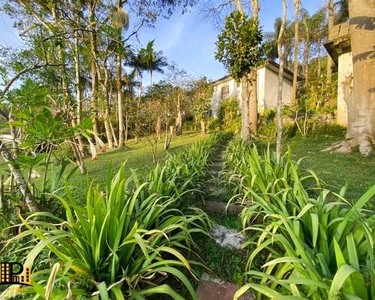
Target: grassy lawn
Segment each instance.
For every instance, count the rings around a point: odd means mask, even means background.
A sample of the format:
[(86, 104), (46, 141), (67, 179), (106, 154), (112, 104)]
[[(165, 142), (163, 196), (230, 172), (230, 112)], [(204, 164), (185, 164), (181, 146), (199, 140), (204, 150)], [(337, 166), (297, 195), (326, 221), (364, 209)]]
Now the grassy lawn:
[[(322, 135), (305, 138), (295, 137), (290, 139), (283, 144), (284, 150), (289, 146), (295, 159), (303, 158), (302, 167), (312, 170), (329, 185), (338, 189), (348, 183), (347, 198), (354, 201), (358, 199), (365, 191), (375, 183), (375, 156), (368, 157), (364, 157), (357, 151), (349, 155), (321, 152), (321, 150), (327, 147), (334, 142), (343, 139), (343, 136), (334, 136)], [(130, 173), (130, 169), (139, 169), (142, 173), (146, 173), (153, 164), (152, 159), (152, 148), (146, 138), (137, 143), (132, 140), (127, 143), (125, 148), (121, 150), (113, 149), (99, 155), (99, 159), (95, 161), (86, 158), (86, 164), (88, 172), (87, 176), (82, 176), (77, 172), (72, 176), (71, 182), (82, 192), (89, 182), (103, 184), (106, 180), (108, 168), (112, 164), (115, 173), (121, 164), (126, 161), (126, 171)], [(200, 139), (204, 138), (200, 133), (189, 131), (178, 137), (173, 138), (170, 152), (179, 151), (188, 145)], [(163, 148), (164, 139), (158, 142), (158, 160), (163, 160), (166, 154)], [(0, 175), (8, 173), (8, 168), (0, 158)], [(57, 173), (59, 166), (53, 166), (54, 169)]]
[(284, 143), (285, 148), (289, 146), (295, 159), (304, 158), (301, 164), (303, 168), (311, 169), (316, 172), (319, 177), (325, 181), (328, 185), (340, 188), (346, 184), (348, 185), (346, 196), (349, 200), (355, 201), (375, 183), (375, 156), (363, 157), (358, 150), (349, 155), (325, 152), (320, 152), (332, 144), (332, 143), (343, 139), (343, 137), (321, 136), (314, 136), (306, 138), (295, 137)]
[[(98, 160), (92, 161), (89, 157), (85, 160), (87, 171), (87, 175), (81, 175), (78, 170), (73, 175), (70, 179), (71, 185), (75, 187), (77, 194), (83, 196), (84, 190), (90, 182), (97, 184), (103, 185), (106, 181), (108, 169), (112, 164), (113, 174), (116, 172), (122, 163), (126, 162), (126, 171), (129, 175), (132, 169), (138, 169), (145, 174), (153, 164), (152, 153), (152, 147), (146, 138), (142, 138), (137, 144), (132, 140), (128, 141), (125, 148), (120, 150), (116, 149), (107, 150), (107, 152), (98, 154)], [(187, 146), (201, 139), (206, 138), (199, 133), (201, 132), (187, 131), (181, 136), (173, 137), (169, 152), (177, 152), (182, 150)], [(157, 158), (159, 161), (164, 159), (168, 151), (163, 150), (164, 143), (164, 139), (161, 139), (158, 143)], [(0, 174), (8, 174), (8, 168), (0, 156)], [(60, 166), (53, 165), (51, 168), (50, 175), (59, 170)], [(71, 170), (75, 166), (72, 164), (67, 168)], [(41, 181), (41, 177), (35, 182)]]

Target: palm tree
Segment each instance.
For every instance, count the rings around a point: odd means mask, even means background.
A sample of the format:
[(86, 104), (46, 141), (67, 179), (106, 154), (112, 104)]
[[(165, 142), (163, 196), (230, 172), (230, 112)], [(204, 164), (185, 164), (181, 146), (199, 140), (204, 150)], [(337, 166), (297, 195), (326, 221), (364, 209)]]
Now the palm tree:
[(338, 23), (343, 23), (348, 21), (349, 19), (349, 0), (339, 0), (335, 2), (336, 11), (336, 15), (335, 22)]
[(150, 83), (151, 87), (153, 85), (152, 76), (153, 72), (156, 71), (163, 74), (165, 72), (162, 68), (167, 66), (166, 58), (162, 56), (163, 52), (161, 51), (155, 52), (153, 48), (154, 44), (154, 40), (153, 40), (149, 42), (148, 43), (146, 47), (147, 48), (142, 48), (140, 52), (141, 58), (142, 56), (143, 69), (147, 70), (150, 74)]
[(118, 106), (118, 127), (119, 131), (118, 148), (124, 148), (124, 125), (123, 106), (122, 83), (122, 57), (124, 48), (122, 41), (122, 30), (123, 28), (127, 29), (129, 24), (128, 14), (122, 7), (124, 1), (117, 0), (117, 6), (113, 8), (112, 15), (112, 22), (113, 26), (117, 29), (118, 33), (117, 38), (118, 46), (118, 50), (116, 54), (116, 70), (117, 68), (116, 81), (117, 98)]

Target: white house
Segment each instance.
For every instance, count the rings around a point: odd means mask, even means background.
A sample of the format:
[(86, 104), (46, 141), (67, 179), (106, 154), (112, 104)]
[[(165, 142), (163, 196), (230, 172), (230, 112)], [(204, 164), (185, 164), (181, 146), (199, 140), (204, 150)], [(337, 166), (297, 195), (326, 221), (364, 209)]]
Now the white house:
[(329, 34), (328, 42), (324, 45), (327, 51), (335, 63), (338, 67), (338, 84), (337, 107), (337, 123), (343, 126), (347, 126), (348, 119), (347, 112), (347, 101), (352, 95), (352, 89), (353, 85), (352, 83), (353, 69), (352, 56), (349, 31), (349, 23), (342, 23), (332, 27)]
[[(257, 73), (258, 79), (257, 83), (258, 97), (258, 111), (261, 112), (265, 109), (275, 109), (277, 105), (278, 81), (279, 64), (269, 61), (263, 66), (257, 69)], [(220, 105), (223, 99), (232, 98), (238, 98), (240, 107), (242, 102), (241, 93), (241, 84), (236, 82), (230, 75), (228, 75), (213, 82), (213, 92), (211, 104), (212, 115), (217, 116)], [(284, 69), (283, 90), (282, 100), (284, 105), (290, 105), (292, 94), (293, 73), (286, 69)]]

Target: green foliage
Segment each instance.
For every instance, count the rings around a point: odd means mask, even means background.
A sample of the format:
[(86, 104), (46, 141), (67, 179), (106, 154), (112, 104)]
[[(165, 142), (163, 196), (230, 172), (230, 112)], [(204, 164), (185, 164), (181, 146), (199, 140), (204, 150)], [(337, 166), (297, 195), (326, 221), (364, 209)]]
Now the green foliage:
[[(322, 188), (321, 180), (312, 172), (303, 171), (300, 167), (300, 161), (294, 163), (290, 153), (286, 153), (278, 165), (273, 154), (269, 149), (260, 156), (256, 147), (234, 142), (226, 154), (227, 182), (240, 186), (240, 202), (247, 207), (241, 215), (244, 230), (248, 231), (250, 240), (242, 246), (254, 249), (249, 256), (246, 275), (248, 283), (237, 292), (235, 299), (249, 289), (256, 293), (258, 298), (292, 296), (297, 299), (373, 299), (375, 290), (374, 253), (373, 244), (375, 224), (373, 214), (364, 208), (375, 195), (375, 185), (353, 204), (344, 199), (346, 186), (338, 193)], [(264, 253), (268, 254), (261, 271), (255, 271), (259, 262), (258, 255), (264, 257)]]
[[(162, 281), (169, 277), (173, 277), (180, 281), (189, 291), (193, 299), (196, 297), (192, 286), (180, 269), (191, 270), (190, 265), (181, 252), (194, 244), (191, 238), (193, 232), (205, 233), (209, 225), (206, 215), (198, 209), (190, 209), (185, 213), (173, 207), (179, 195), (166, 189), (163, 182), (159, 181), (162, 194), (152, 187), (153, 183), (149, 180), (139, 184), (136, 173), (125, 179), (123, 166), (113, 180), (108, 180), (106, 193), (97, 188), (90, 188), (87, 193), (87, 201), (85, 207), (78, 205), (67, 188), (67, 198), (58, 197), (66, 211), (66, 221), (48, 213), (37, 213), (24, 220), (24, 226), (28, 229), (9, 241), (13, 241), (25, 236), (33, 236), (37, 244), (30, 252), (25, 262), (25, 266), (32, 266), (36, 256), (47, 249), (66, 267), (56, 270), (57, 286), (52, 292), (52, 298), (71, 293), (76, 296), (84, 293), (87, 297), (89, 292), (69, 285), (75, 277), (83, 277), (87, 283), (92, 282), (91, 289), (98, 290), (101, 294), (106, 290), (114, 299), (143, 299), (150, 294), (160, 293), (168, 294), (175, 299), (183, 299)], [(43, 271), (37, 269), (33, 274), (33, 288), (23, 288), (22, 292), (43, 295), (46, 291), (45, 283), (51, 271), (47, 269)], [(173, 185), (174, 177), (169, 184)]]
[(260, 300), (262, 295), (269, 296), (293, 295), (303, 299), (374, 299), (374, 282), (375, 278), (374, 265), (373, 238), (374, 220), (371, 212), (363, 208), (366, 204), (375, 194), (375, 185), (353, 205), (346, 201), (343, 197), (345, 188), (338, 195), (324, 189), (315, 197), (309, 197), (302, 185), (298, 188), (294, 187), (286, 189), (281, 193), (272, 195), (268, 202), (260, 196), (254, 195), (257, 206), (252, 207), (243, 213), (243, 219), (249, 222), (248, 215), (256, 215), (260, 218), (268, 216), (264, 224), (249, 225), (245, 229), (260, 233), (255, 238), (250, 240), (248, 244), (258, 245), (256, 249), (249, 258), (248, 265), (248, 270), (252, 270), (252, 261), (261, 250), (267, 250), (269, 254), (267, 262), (263, 265), (264, 272), (257, 272), (249, 271), (247, 274), (251, 279), (244, 289), (250, 288), (257, 292)]
[(208, 119), (208, 129), (216, 131), (219, 131), (221, 127), (221, 125), (220, 120), (216, 117), (212, 117)]
[[(266, 141), (267, 142), (273, 142), (276, 140), (277, 130), (277, 124), (274, 122), (269, 122), (271, 123), (264, 124), (260, 126), (259, 127), (258, 133), (262, 139)], [(293, 123), (289, 123), (287, 124), (283, 124), (283, 138), (289, 139), (290, 138), (296, 135), (297, 130), (297, 126)]]
[(204, 77), (194, 83), (194, 86), (192, 92), (193, 100), (194, 102), (194, 106), (195, 118), (198, 122), (202, 120), (205, 121), (208, 119), (211, 107), (212, 87), (212, 85), (208, 82), (206, 78)]
[(229, 98), (224, 100), (223, 100), (220, 105), (218, 113), (218, 120), (222, 129), (236, 133), (240, 131), (241, 125), (241, 117), (238, 103), (238, 99), (234, 98)]
[(225, 20), (225, 27), (218, 37), (218, 41), (216, 42), (217, 50), (215, 54), (215, 58), (224, 64), (224, 65), (229, 71), (232, 77), (237, 81), (238, 81), (245, 75), (249, 73), (251, 68), (257, 66), (262, 56), (262, 49), (259, 47), (262, 41), (262, 32), (259, 27), (259, 23), (253, 19), (249, 19), (248, 16), (237, 11), (233, 11)]
[(239, 139), (233, 139), (229, 144), (224, 154), (224, 174), (222, 182), (231, 187), (235, 196), (229, 201), (233, 201), (239, 197), (245, 203), (252, 200), (254, 195), (258, 195), (267, 199), (273, 195), (280, 193), (285, 189), (301, 183), (305, 186), (320, 186), (321, 182), (316, 176), (314, 172), (310, 171), (302, 176), (302, 172), (299, 168), (300, 161), (294, 162), (291, 158), (291, 152), (285, 154), (281, 158), (278, 165), (274, 151), (271, 151), (269, 146), (266, 150), (260, 152), (255, 144), (249, 144)]

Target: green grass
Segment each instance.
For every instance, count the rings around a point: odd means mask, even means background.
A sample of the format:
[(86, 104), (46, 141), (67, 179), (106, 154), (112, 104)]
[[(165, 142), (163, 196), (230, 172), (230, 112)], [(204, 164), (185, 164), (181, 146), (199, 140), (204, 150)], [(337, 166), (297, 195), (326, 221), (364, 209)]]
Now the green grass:
[(314, 136), (306, 138), (295, 137), (284, 143), (284, 151), (288, 146), (292, 149), (292, 154), (294, 159), (304, 158), (301, 164), (302, 167), (315, 171), (320, 178), (326, 182), (330, 187), (334, 186), (338, 189), (346, 184), (348, 185), (346, 196), (347, 200), (357, 201), (375, 182), (375, 156), (365, 157), (360, 154), (357, 149), (350, 155), (336, 153), (320, 152), (329, 146), (334, 142), (342, 140), (344, 137), (320, 136)]
[[(152, 151), (152, 147), (145, 137), (137, 143), (133, 140), (128, 141), (125, 148), (121, 149), (109, 149), (104, 153), (99, 153), (98, 160), (93, 161), (89, 158), (85, 159), (87, 174), (86, 176), (79, 174), (78, 169), (70, 179), (70, 183), (83, 192), (89, 182), (93, 182), (101, 185), (105, 183), (107, 176), (108, 169), (112, 164), (113, 173), (117, 172), (121, 164), (126, 160), (126, 175), (129, 175), (131, 169), (139, 169), (141, 173), (146, 173), (153, 166)], [(173, 137), (169, 152), (177, 152), (182, 150), (187, 146), (198, 140), (206, 138), (206, 137), (197, 132), (189, 131), (181, 136)], [(161, 139), (158, 143), (157, 159), (160, 161), (164, 159), (168, 151), (163, 150), (164, 143), (164, 139)], [(2, 158), (0, 156), (0, 175), (8, 175), (9, 173), (8, 169)], [(51, 169), (56, 173), (60, 167), (53, 165)], [(73, 168), (75, 164), (71, 164), (68, 169), (68, 170)], [(36, 181), (37, 186), (41, 178)], [(36, 168), (39, 172), (42, 169)]]
[[(99, 154), (99, 159), (95, 161), (88, 159), (85, 160), (88, 173), (88, 177), (96, 183), (104, 184), (107, 177), (107, 172), (110, 165), (112, 164), (114, 172), (117, 172), (121, 164), (126, 160), (126, 174), (130, 174), (130, 169), (137, 169), (144, 173), (148, 172), (153, 165), (152, 152), (152, 148), (145, 137), (137, 143), (132, 140), (126, 143), (126, 148), (119, 150), (117, 149), (109, 150), (105, 153)], [(181, 136), (173, 137), (170, 149), (171, 152), (177, 152), (182, 150), (187, 146), (198, 140), (206, 138), (199, 133), (190, 131)], [(160, 161), (164, 159), (168, 151), (163, 150), (164, 139), (161, 139), (158, 143), (157, 159)], [(72, 178), (73, 182), (81, 176), (77, 173)]]

